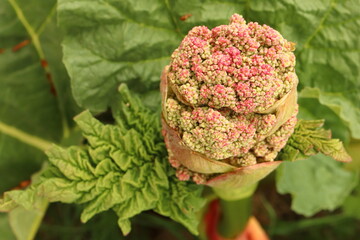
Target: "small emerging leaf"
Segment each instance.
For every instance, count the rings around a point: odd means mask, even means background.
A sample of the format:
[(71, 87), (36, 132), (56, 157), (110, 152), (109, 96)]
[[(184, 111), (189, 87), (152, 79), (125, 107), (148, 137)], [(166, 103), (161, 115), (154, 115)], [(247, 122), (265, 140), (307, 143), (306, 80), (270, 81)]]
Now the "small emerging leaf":
[(331, 131), (323, 129), (324, 120), (299, 120), (295, 128), (295, 130), (284, 149), (280, 152), (278, 159), (284, 160), (295, 161), (293, 160), (303, 159), (316, 154), (319, 152), (331, 157), (338, 161), (347, 162), (351, 161), (351, 157), (346, 151), (344, 147), (342, 142), (338, 139), (331, 139)]

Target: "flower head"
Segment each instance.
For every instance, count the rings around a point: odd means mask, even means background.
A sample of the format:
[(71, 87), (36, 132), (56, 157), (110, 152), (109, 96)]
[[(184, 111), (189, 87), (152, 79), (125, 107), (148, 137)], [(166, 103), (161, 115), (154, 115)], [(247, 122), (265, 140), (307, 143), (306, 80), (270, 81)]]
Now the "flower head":
[(189, 179), (193, 175), (197, 182), (202, 183), (205, 175), (201, 175), (201, 182), (198, 174), (207, 174), (227, 172), (239, 168), (274, 161), (279, 151), (283, 148), (294, 129), (296, 122), (297, 107), (296, 100), (296, 88), (298, 80), (295, 71), (294, 44), (283, 38), (280, 33), (268, 26), (252, 22), (247, 24), (242, 16), (235, 14), (231, 17), (229, 25), (221, 25), (210, 30), (206, 26), (195, 27), (190, 31), (172, 55), (170, 64), (165, 69), (162, 77), (163, 115), (164, 135), (172, 163), (176, 159), (178, 169), (178, 177)]
[(235, 14), (231, 18), (230, 24), (216, 27), (211, 30), (204, 26), (194, 27), (182, 41), (180, 46), (173, 52), (168, 74), (168, 80), (177, 96), (183, 104), (194, 107), (207, 106), (214, 109), (228, 108), (237, 113), (261, 113), (265, 111), (290, 92), (297, 83), (297, 79), (294, 68), (295, 64), (294, 45), (282, 37), (279, 32), (268, 26), (250, 22), (248, 25), (240, 15)]

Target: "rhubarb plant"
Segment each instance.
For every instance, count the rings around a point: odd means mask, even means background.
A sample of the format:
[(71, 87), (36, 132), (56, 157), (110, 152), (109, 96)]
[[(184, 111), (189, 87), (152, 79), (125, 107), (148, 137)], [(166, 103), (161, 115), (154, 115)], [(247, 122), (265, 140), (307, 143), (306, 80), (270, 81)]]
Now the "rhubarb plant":
[[(333, 210), (342, 206), (348, 214), (358, 199), (357, 168), (340, 162), (357, 161), (357, 156), (346, 150), (349, 144), (360, 138), (360, 120), (359, 41), (357, 35), (360, 24), (356, 1), (325, 2), (261, 1), (186, 1), (50, 0), (38, 7), (40, 0), (7, 0), (0, 3), (0, 161), (0, 211), (9, 213), (0, 215), (0, 235), (20, 239), (33, 239), (50, 203), (59, 202), (81, 206), (80, 221), (85, 223), (112, 210), (123, 235), (130, 234), (135, 217), (150, 211), (179, 223), (194, 235), (203, 234), (204, 212), (211, 199), (220, 198), (224, 204), (251, 198), (260, 180), (276, 170), (276, 185), (279, 193), (292, 195), (292, 210), (308, 217), (322, 210)], [(355, 188), (355, 195), (348, 197)]]

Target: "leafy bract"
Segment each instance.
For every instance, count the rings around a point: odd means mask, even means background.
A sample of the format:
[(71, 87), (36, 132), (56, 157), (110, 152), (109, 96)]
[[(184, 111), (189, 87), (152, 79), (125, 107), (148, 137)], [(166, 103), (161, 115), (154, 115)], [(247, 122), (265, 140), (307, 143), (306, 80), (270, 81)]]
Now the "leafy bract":
[(309, 159), (293, 162), (285, 162), (277, 169), (277, 188), (278, 192), (283, 194), (287, 193), (291, 194), (293, 198), (291, 208), (296, 212), (306, 216), (310, 216), (321, 210), (333, 210), (341, 205), (345, 199), (356, 185), (357, 183), (357, 175), (352, 172), (347, 171), (340, 167), (339, 163), (323, 155), (319, 154), (309, 158)]
[[(125, 85), (119, 87), (120, 96), (118, 102), (113, 105), (122, 109), (112, 109), (118, 125), (105, 125), (93, 117), (88, 110), (80, 114), (75, 119), (88, 143), (86, 146), (73, 146), (66, 148), (54, 145), (47, 153), (51, 165), (42, 175), (40, 181), (24, 191), (12, 191), (5, 193), (5, 197), (0, 204), (0, 210), (10, 210), (20, 204), (31, 209), (31, 205), (36, 197), (41, 196), (52, 202), (57, 201), (68, 203), (82, 204), (84, 209), (81, 215), (82, 222), (86, 222), (96, 214), (111, 209), (115, 211), (119, 218), (118, 223), (123, 233), (127, 234), (131, 229), (130, 218), (144, 211), (154, 209), (160, 213), (184, 224), (192, 233), (196, 234), (198, 221), (195, 214), (202, 205), (204, 200), (200, 197), (202, 187), (191, 183), (184, 183), (177, 180), (173, 170), (169, 169), (166, 157), (164, 145), (160, 137), (153, 137), (161, 134), (153, 131), (159, 128), (159, 120), (145, 108), (141, 105), (139, 99), (132, 97)], [(152, 134), (146, 134), (147, 130)]]
[[(43, 152), (31, 146), (32, 144), (22, 140), (24, 134), (55, 142), (59, 142), (67, 134), (72, 116), (77, 111), (69, 91), (70, 80), (61, 61), (62, 55), (60, 45), (61, 33), (56, 25), (54, 12), (56, 4), (56, 0), (50, 0), (41, 4), (41, 8), (38, 7), (39, 1), (35, 0), (24, 1), (10, 0), (0, 2), (0, 103), (1, 107), (0, 116), (0, 149), (1, 153), (0, 170), (1, 179), (0, 186), (0, 193), (18, 185), (19, 182), (30, 178), (31, 174), (37, 171), (46, 157)], [(18, 130), (21, 134), (9, 134), (9, 130)]]
[(324, 120), (299, 120), (295, 128), (294, 132), (289, 139), (286, 145), (279, 154), (278, 158), (285, 161), (292, 161), (300, 159), (304, 159), (308, 157), (316, 154), (320, 152), (335, 159), (339, 161), (347, 162), (351, 161), (351, 157), (346, 151), (344, 147), (342, 142), (338, 139), (331, 139), (331, 131), (323, 129)]

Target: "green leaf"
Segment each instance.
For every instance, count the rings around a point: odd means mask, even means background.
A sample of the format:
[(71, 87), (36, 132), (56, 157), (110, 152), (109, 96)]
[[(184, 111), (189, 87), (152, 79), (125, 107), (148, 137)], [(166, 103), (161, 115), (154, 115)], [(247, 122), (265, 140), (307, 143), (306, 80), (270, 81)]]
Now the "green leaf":
[(21, 136), (9, 134), (14, 129), (26, 135), (49, 141), (59, 142), (67, 134), (71, 119), (77, 110), (70, 94), (69, 79), (61, 60), (62, 56), (60, 44), (61, 38), (61, 33), (56, 25), (54, 12), (56, 4), (56, 0), (51, 0), (41, 3), (40, 9), (38, 0), (10, 0), (0, 2), (0, 102), (1, 106), (0, 117), (0, 143), (1, 149), (0, 174), (3, 178), (0, 184), (0, 193), (18, 185), (20, 181), (29, 179), (32, 173), (40, 169), (41, 163), (46, 158), (40, 146), (40, 151), (30, 142), (25, 141)]
[[(132, 149), (121, 149), (127, 139), (123, 139), (121, 135), (114, 135), (118, 138), (113, 138), (116, 127), (112, 126), (104, 126), (91, 117), (87, 111), (77, 118), (79, 125), (84, 131), (84, 136), (90, 136), (90, 128), (95, 130), (93, 138), (88, 140), (97, 148), (96, 139), (103, 145), (111, 147), (115, 140), (119, 148), (115, 151), (124, 151), (121, 157), (115, 161), (112, 157), (111, 152), (104, 153), (101, 155), (91, 155), (85, 150), (78, 147), (72, 147), (65, 149), (59, 147), (55, 147), (48, 152), (49, 160), (59, 172), (58, 176), (46, 177), (38, 187), (39, 194), (43, 195), (53, 201), (81, 203), (86, 204), (81, 217), (82, 221), (85, 222), (97, 213), (113, 208), (125, 220), (141, 212), (155, 207), (155, 203), (161, 196), (160, 192), (162, 188), (167, 188), (167, 176), (155, 158), (151, 159), (141, 159), (142, 162), (132, 156)], [(126, 165), (129, 161), (131, 163), (125, 171), (120, 168), (123, 161)], [(130, 145), (135, 149), (136, 145)], [(139, 142), (141, 138), (135, 139)]]
[[(337, 92), (335, 88), (332, 92), (325, 92), (318, 88), (313, 88), (307, 87), (303, 89), (300, 93), (300, 97), (307, 98), (313, 98), (318, 99), (320, 103), (328, 107), (336, 113), (344, 122), (349, 128), (353, 137), (359, 139), (360, 137), (360, 124), (358, 119), (360, 119), (360, 108), (359, 104), (360, 100), (359, 93), (357, 90), (360, 86), (353, 86), (354, 90), (349, 93), (347, 91), (339, 89)], [(341, 86), (340, 84), (337, 85)]]
[[(329, 108), (321, 104), (318, 99), (312, 98), (299, 98), (298, 100), (299, 108), (299, 112), (297, 116), (300, 119), (308, 120), (321, 119), (326, 119), (324, 124), (324, 128), (331, 129), (332, 137), (337, 138), (344, 142), (346, 146), (350, 141), (351, 136), (348, 128), (342, 121), (339, 116), (335, 113)], [(317, 106), (315, 111), (313, 110), (314, 106)]]
[[(168, 179), (164, 167), (167, 163), (153, 154), (149, 154), (141, 134), (132, 129), (128, 130), (119, 126), (103, 125), (88, 112), (84, 112), (75, 119), (90, 144), (88, 150), (77, 147), (72, 147), (65, 149), (56, 146), (47, 152), (50, 161), (56, 169), (58, 176), (45, 177), (38, 188), (39, 194), (43, 195), (52, 201), (72, 202), (86, 204), (81, 218), (84, 223), (96, 214), (111, 208), (119, 215), (119, 225), (125, 235), (131, 230), (129, 219), (143, 211), (153, 209), (157, 206), (159, 201), (166, 198), (169, 187)], [(172, 190), (173, 194), (179, 195), (187, 190), (189, 195), (199, 202), (199, 187), (194, 195), (196, 188), (184, 189), (185, 188)], [(183, 223), (188, 223), (189, 217), (180, 219), (178, 209), (165, 213)], [(189, 204), (185, 201), (181, 201), (182, 211), (187, 208), (191, 217), (192, 212), (198, 205)], [(194, 227), (194, 220), (185, 226)]]
[(354, 192), (346, 199), (344, 203), (343, 208), (344, 213), (348, 216), (354, 217), (358, 219), (360, 219), (360, 210), (358, 204), (359, 206), (360, 194), (360, 185), (359, 182), (357, 187), (356, 187)]
[[(42, 197), (36, 195), (34, 186), (38, 184), (40, 180), (40, 176), (43, 172), (47, 170), (47, 164), (43, 164), (43, 168), (38, 172), (32, 175), (31, 180), (27, 180), (29, 182), (24, 184), (31, 184), (27, 186), (20, 186), (10, 191), (5, 192), (0, 200), (0, 212), (9, 212), (18, 207), (22, 207), (23, 208), (30, 211), (35, 209), (42, 209), (45, 203)], [(44, 210), (45, 211), (46, 207)]]
[[(115, 206), (113, 209), (119, 217), (118, 223), (122, 230), (125, 235), (130, 232), (130, 224), (129, 219), (143, 211), (149, 210), (155, 208), (157, 202), (162, 198), (168, 187), (168, 181), (164, 171), (160, 163), (156, 162), (153, 164), (149, 164), (145, 165), (148, 169), (144, 167), (142, 168), (142, 172), (131, 171), (127, 171), (122, 181), (126, 182), (128, 185), (126, 190), (124, 190), (124, 194), (128, 195), (130, 197), (125, 201), (121, 202)], [(144, 175), (149, 174), (148, 177)]]
[(3, 239), (10, 240), (16, 240), (16, 238), (11, 230), (11, 228), (9, 224), (8, 215), (4, 213), (0, 213), (0, 237), (1, 235)]
[[(343, 206), (343, 210), (346, 215), (360, 219), (360, 210), (358, 206), (360, 201), (360, 178), (357, 184), (357, 185), (357, 186), (352, 193), (345, 201)], [(348, 149), (350, 154), (353, 158), (352, 162), (346, 165), (346, 169), (353, 171), (357, 173), (360, 173), (360, 141), (352, 141), (349, 146)]]
[[(119, 90), (122, 97), (115, 106), (124, 109), (114, 110), (118, 125), (105, 125), (96, 119), (87, 110), (74, 118), (88, 142), (87, 146), (73, 146), (66, 148), (54, 145), (47, 153), (51, 165), (42, 174), (40, 180), (25, 190), (7, 192), (0, 205), (5, 211), (20, 205), (30, 209), (39, 195), (52, 202), (57, 201), (68, 203), (82, 204), (84, 209), (81, 215), (82, 222), (86, 222), (95, 215), (110, 209), (114, 210), (118, 216), (118, 223), (125, 236), (131, 229), (130, 219), (143, 211), (154, 209), (160, 213), (182, 223), (194, 233), (197, 233), (198, 220), (196, 213), (205, 202), (201, 197), (202, 187), (194, 184), (180, 182), (175, 178), (174, 170), (170, 168), (165, 155), (165, 149), (161, 137), (154, 138), (155, 133), (153, 128), (159, 129), (159, 123), (155, 116), (142, 106), (139, 99), (132, 97), (126, 86), (121, 86)], [(151, 135), (146, 135), (147, 130), (154, 133)], [(123, 121), (120, 116), (124, 116)]]
[[(168, 62), (171, 52), (181, 39), (169, 20), (169, 12), (165, 5), (155, 1), (144, 1), (140, 2), (126, 1), (75, 1), (61, 0), (58, 5), (59, 23), (66, 29), (67, 33), (64, 43), (64, 61), (72, 80), (74, 95), (79, 104), (95, 111), (104, 111), (116, 92), (117, 85), (122, 82), (136, 81), (139, 88), (148, 89), (157, 86), (162, 67)], [(83, 85), (85, 80), (87, 84)]]
[(199, 210), (203, 207), (205, 203), (205, 199), (201, 198), (202, 188), (193, 183), (185, 182), (178, 181), (174, 175), (171, 182), (170, 180), (170, 186), (169, 190), (157, 204), (155, 211), (162, 215), (167, 216), (176, 221), (182, 224), (187, 227), (190, 232), (197, 235), (198, 231), (199, 216), (197, 214)]
[(356, 185), (357, 181), (357, 175), (342, 168), (341, 164), (323, 155), (316, 155), (305, 160), (293, 162), (285, 162), (277, 169), (277, 189), (279, 193), (284, 194), (288, 193), (292, 195), (292, 201), (291, 208), (296, 212), (306, 216), (310, 216), (321, 210), (333, 210), (340, 206)]
[(25, 190), (12, 190), (4, 193), (4, 197), (0, 200), (0, 212), (7, 212), (11, 211), (16, 208), (16, 207), (21, 206), (28, 210), (34, 209), (34, 205), (37, 200), (37, 196), (35, 194), (34, 189), (30, 188), (29, 188)]
[(331, 131), (323, 129), (324, 120), (299, 120), (296, 125), (294, 132), (289, 139), (286, 146), (282, 150), (277, 158), (284, 160), (292, 161), (305, 158), (316, 154), (320, 152), (335, 159), (335, 160), (340, 161), (346, 162), (351, 161), (351, 157), (346, 151), (342, 143), (339, 139), (331, 139)]
[(127, 130), (121, 127), (107, 125), (103, 127), (101, 123), (95, 119), (91, 118), (91, 114), (88, 112), (84, 112), (76, 117), (76, 121), (82, 130), (84, 135), (88, 140), (91, 146), (90, 154), (95, 161), (99, 160), (100, 161), (106, 157), (110, 157), (119, 168), (125, 171), (135, 165), (139, 166), (145, 161), (152, 160), (152, 156), (141, 139), (142, 137), (140, 133), (133, 129)]
[(42, 200), (38, 201), (34, 209), (28, 210), (20, 206), (13, 210), (9, 214), (9, 222), (11, 226), (14, 233), (18, 240), (32, 240), (35, 236), (47, 209), (48, 203), (45, 199), (40, 199)]
[(39, 176), (44, 169), (47, 169), (45, 163), (43, 169), (39, 172), (33, 175), (31, 180), (32, 184), (25, 189), (21, 190), (14, 190), (5, 192), (3, 197), (0, 201), (0, 212), (4, 211), (8, 212), (8, 220), (11, 227), (13, 233), (16, 237), (16, 239), (23, 240), (29, 240), (34, 239), (43, 218), (47, 209), (48, 201), (40, 196), (37, 195), (34, 187), (39, 181)]
[[(155, 114), (141, 104), (140, 98), (129, 92), (127, 87), (125, 84), (121, 84), (118, 90), (119, 94), (116, 100), (112, 104), (111, 108), (112, 112), (117, 124), (124, 127), (129, 129), (134, 128), (137, 132), (145, 134), (143, 137), (146, 139), (148, 144), (161, 143), (163, 142), (160, 132), (161, 131), (160, 118), (157, 113)], [(162, 145), (157, 145), (162, 147), (156, 150), (154, 146), (149, 146), (152, 150), (150, 151), (159, 151), (163, 150)], [(158, 94), (160, 96), (159, 91)]]

